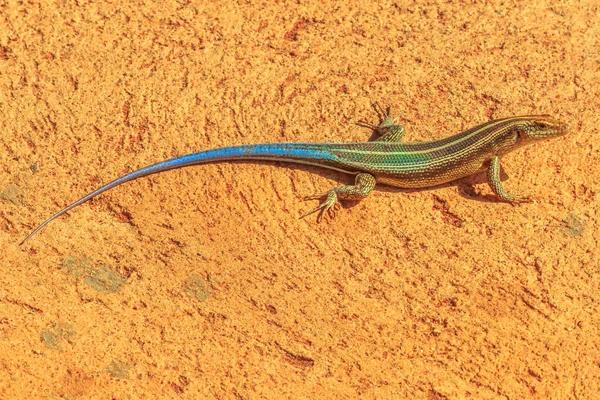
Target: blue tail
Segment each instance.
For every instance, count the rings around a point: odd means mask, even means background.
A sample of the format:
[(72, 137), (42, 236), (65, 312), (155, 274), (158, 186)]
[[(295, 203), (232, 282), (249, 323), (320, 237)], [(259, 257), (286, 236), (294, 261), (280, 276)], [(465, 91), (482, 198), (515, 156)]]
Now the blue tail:
[(331, 145), (318, 143), (272, 143), (270, 144), (256, 144), (227, 147), (208, 150), (177, 157), (146, 167), (120, 178), (123, 179), (130, 175), (141, 174), (131, 178), (133, 179), (153, 173), (181, 167), (214, 162), (238, 160), (268, 160), (285, 161), (318, 165), (332, 161), (335, 162), (337, 158), (327, 148)]
[(72, 209), (86, 202), (100, 194), (123, 183), (152, 174), (182, 167), (213, 162), (241, 160), (270, 160), (315, 165), (327, 168), (340, 170), (346, 172), (337, 161), (337, 157), (330, 152), (328, 144), (306, 143), (273, 143), (271, 144), (259, 144), (235, 146), (208, 150), (169, 159), (137, 170), (114, 180), (90, 193), (56, 213), (31, 232), (20, 244), (24, 243), (51, 221)]

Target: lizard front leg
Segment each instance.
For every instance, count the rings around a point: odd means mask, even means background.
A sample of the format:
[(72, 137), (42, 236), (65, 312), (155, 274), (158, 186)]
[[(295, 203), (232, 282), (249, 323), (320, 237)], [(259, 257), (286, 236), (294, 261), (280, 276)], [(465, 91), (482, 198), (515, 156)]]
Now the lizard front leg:
[(500, 178), (500, 160), (498, 156), (494, 156), (490, 161), (489, 166), (487, 172), (487, 176), (489, 184), (492, 190), (497, 196), (499, 200), (515, 204), (516, 203), (530, 202), (532, 201), (529, 197), (519, 196), (514, 195), (506, 192), (502, 185)]

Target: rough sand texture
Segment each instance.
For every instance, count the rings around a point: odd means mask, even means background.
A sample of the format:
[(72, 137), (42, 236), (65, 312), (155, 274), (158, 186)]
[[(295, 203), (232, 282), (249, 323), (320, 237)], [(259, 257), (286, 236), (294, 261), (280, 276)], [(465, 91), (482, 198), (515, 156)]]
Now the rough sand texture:
[[(600, 392), (599, 139), (600, 113), (600, 7), (591, 2), (564, 1), (553, 6), (497, 1), (484, 5), (400, 2), (206, 2), (196, 1), (118, 2), (0, 1), (0, 397), (65, 399), (106, 398), (283, 398), (548, 399), (590, 399)], [(503, 158), (509, 191), (532, 195), (536, 203), (514, 206), (496, 202), (482, 176), (432, 190), (408, 191), (380, 187), (367, 201), (346, 205), (335, 220), (317, 224), (315, 218), (297, 219), (316, 202), (302, 203), (302, 197), (353, 180), (342, 173), (280, 164), (219, 164), (175, 170), (123, 185), (59, 218), (21, 248), (18, 244), (39, 222), (82, 195), (127, 172), (170, 157), (209, 148), (245, 143), (291, 141), (364, 141), (372, 134), (353, 124), (359, 120), (377, 121), (370, 103), (392, 105), (407, 128), (406, 141), (438, 139), (491, 119), (518, 114), (549, 113), (569, 122), (574, 130), (564, 138), (520, 150)]]

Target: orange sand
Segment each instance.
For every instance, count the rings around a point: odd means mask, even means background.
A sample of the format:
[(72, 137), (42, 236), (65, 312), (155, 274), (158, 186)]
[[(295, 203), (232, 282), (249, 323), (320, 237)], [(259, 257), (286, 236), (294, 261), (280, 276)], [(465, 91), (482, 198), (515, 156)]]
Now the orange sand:
[[(419, 6), (412, 2), (238, 2), (108, 2), (74, 1), (45, 2), (8, 0), (0, 5), (0, 260), (0, 398), (70, 399), (197, 398), (253, 399), (268, 398), (590, 399), (600, 391), (600, 267), (599, 263), (600, 123), (600, 28), (597, 4), (565, 1), (551, 8), (499, 1), (480, 6), (448, 2)], [(353, 124), (359, 120), (377, 121), (370, 104), (376, 101), (393, 106), (407, 128), (406, 141), (438, 139), (491, 119), (520, 114), (548, 113), (569, 122), (574, 130), (567, 137), (515, 152), (503, 159), (509, 191), (531, 195), (536, 203), (514, 206), (497, 202), (481, 176), (432, 190), (408, 191), (380, 187), (366, 202), (346, 205), (335, 220), (317, 224), (315, 218), (297, 219), (316, 202), (302, 203), (302, 197), (353, 180), (341, 173), (281, 164), (224, 164), (188, 168), (159, 174), (121, 186), (53, 222), (22, 248), (17, 245), (42, 220), (82, 195), (127, 172), (173, 156), (224, 145), (286, 141), (364, 141), (372, 135)]]

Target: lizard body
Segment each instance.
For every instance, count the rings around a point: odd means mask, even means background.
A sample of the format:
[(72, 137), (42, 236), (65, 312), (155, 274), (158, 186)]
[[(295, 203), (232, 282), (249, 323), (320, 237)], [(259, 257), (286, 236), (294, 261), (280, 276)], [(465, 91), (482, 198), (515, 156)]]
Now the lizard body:
[(456, 135), (435, 141), (406, 143), (398, 142), (404, 134), (404, 128), (398, 124), (379, 106), (383, 119), (379, 125), (363, 122), (358, 124), (378, 132), (381, 136), (373, 141), (357, 143), (280, 143), (244, 145), (213, 149), (172, 158), (137, 170), (114, 180), (90, 193), (56, 213), (36, 228), (24, 239), (23, 244), (48, 223), (77, 206), (110, 189), (126, 182), (152, 174), (186, 166), (208, 163), (241, 160), (258, 160), (279, 161), (312, 165), (356, 175), (355, 184), (336, 187), (323, 194), (308, 196), (307, 199), (327, 198), (318, 206), (301, 217), (320, 211), (319, 220), (326, 211), (335, 211), (339, 200), (361, 200), (369, 195), (377, 183), (404, 188), (424, 188), (438, 185), (471, 175), (485, 168), (490, 186), (499, 200), (514, 203), (530, 201), (528, 197), (519, 197), (505, 192), (500, 180), (500, 164), (499, 157), (521, 146), (566, 134), (569, 128), (566, 124), (546, 115), (532, 115), (503, 118), (479, 125)]

